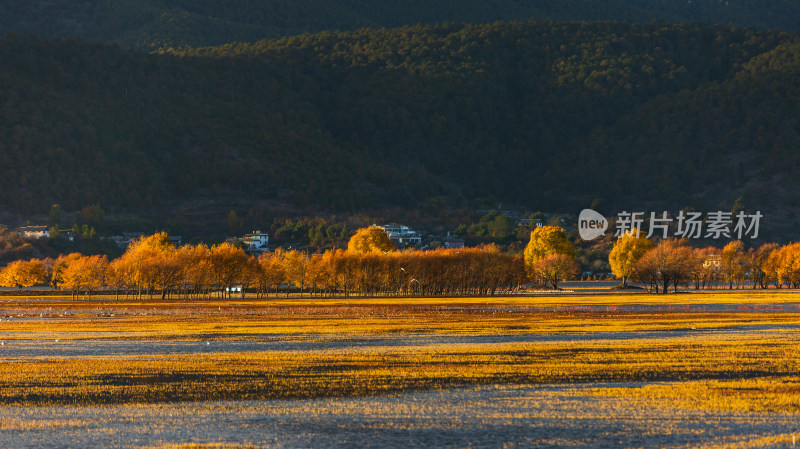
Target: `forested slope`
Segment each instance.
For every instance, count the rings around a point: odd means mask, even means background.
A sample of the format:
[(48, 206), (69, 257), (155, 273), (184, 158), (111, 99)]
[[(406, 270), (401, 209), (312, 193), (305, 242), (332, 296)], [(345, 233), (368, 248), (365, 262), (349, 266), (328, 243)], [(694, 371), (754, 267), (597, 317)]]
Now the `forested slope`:
[(603, 198), (609, 207), (728, 207), (741, 195), (747, 204), (779, 209), (800, 206), (792, 187), (798, 179), (798, 35), (722, 26), (531, 21), (472, 25), (419, 26), (349, 32), (326, 32), (254, 43), (151, 54), (77, 42), (18, 37), (0, 43), (0, 168), (0, 204), (22, 213), (44, 211), (55, 201), (67, 209), (100, 202), (104, 207), (143, 213), (201, 198), (272, 199), (321, 211), (347, 211), (386, 206), (413, 207), (439, 195), (458, 202), (481, 197), (543, 210), (568, 210), (589, 205), (594, 198)]

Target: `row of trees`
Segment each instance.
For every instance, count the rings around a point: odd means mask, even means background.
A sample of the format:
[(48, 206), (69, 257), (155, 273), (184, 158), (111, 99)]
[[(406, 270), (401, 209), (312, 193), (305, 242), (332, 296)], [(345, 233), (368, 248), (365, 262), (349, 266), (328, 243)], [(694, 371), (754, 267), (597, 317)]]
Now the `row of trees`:
[[(632, 280), (646, 285), (655, 292), (666, 293), (671, 286), (676, 292), (679, 286), (688, 286), (696, 289), (753, 287), (764, 289), (774, 286), (778, 288), (800, 288), (800, 242), (781, 246), (775, 243), (766, 243), (756, 248), (746, 249), (741, 241), (731, 241), (721, 249), (716, 247), (692, 248), (687, 239), (667, 239), (657, 243), (639, 235), (634, 230), (616, 241), (609, 255), (609, 262), (613, 274), (622, 281), (622, 288), (628, 287), (628, 282)], [(545, 284), (557, 289), (560, 281), (577, 277), (581, 266), (575, 261), (575, 249), (562, 228), (551, 226), (544, 226), (533, 231), (524, 253), (525, 269), (527, 275), (534, 283)]]
[(766, 243), (757, 248), (745, 249), (742, 241), (732, 241), (721, 249), (716, 247), (692, 248), (686, 239), (670, 239), (655, 243), (634, 233), (618, 239), (608, 258), (613, 273), (622, 280), (623, 288), (631, 279), (647, 285), (656, 292), (666, 293), (671, 285), (675, 290), (681, 285), (702, 289), (726, 287), (730, 289), (743, 287), (749, 284), (754, 288), (783, 287), (800, 288), (800, 242), (783, 246), (773, 243)]
[[(561, 227), (545, 226), (533, 230), (523, 257), (504, 254), (494, 244), (475, 248), (397, 251), (385, 232), (377, 227), (359, 229), (351, 239), (346, 250), (336, 249), (311, 254), (279, 250), (253, 257), (231, 244), (208, 246), (204, 244), (175, 247), (164, 232), (141, 238), (132, 243), (121, 257), (110, 261), (104, 256), (86, 256), (76, 253), (53, 258), (14, 261), (0, 271), (0, 285), (20, 288), (45, 284), (56, 290), (91, 293), (103, 289), (113, 290), (118, 295), (142, 297), (160, 294), (163, 299), (173, 295), (207, 297), (213, 295), (229, 297), (240, 288), (243, 297), (248, 290), (260, 297), (294, 289), (314, 295), (485, 295), (516, 288), (527, 280), (556, 289), (561, 281), (576, 277), (580, 270), (573, 245)], [(617, 240), (609, 256), (610, 267), (625, 288), (631, 280), (645, 284), (656, 292), (666, 293), (670, 287), (691, 286), (695, 288), (742, 287), (750, 283), (755, 288), (781, 287), (800, 288), (800, 242), (783, 246), (770, 243), (746, 251), (741, 241), (730, 242), (723, 248), (691, 248), (687, 240), (669, 239), (657, 243), (633, 233)]]
[(0, 271), (0, 284), (18, 288), (45, 284), (54, 289), (91, 294), (101, 289), (111, 289), (119, 295), (142, 297), (160, 294), (163, 299), (173, 295), (206, 297), (213, 295), (230, 297), (240, 287), (242, 296), (249, 290), (261, 297), (270, 293), (289, 292), (289, 286), (311, 294), (338, 295), (444, 295), (493, 294), (516, 286), (524, 280), (521, 259), (501, 253), (495, 246), (454, 250), (420, 251), (397, 251), (380, 228), (368, 228), (358, 232), (351, 240), (348, 250), (337, 249), (315, 254), (279, 250), (254, 257), (227, 243), (210, 247), (204, 244), (175, 247), (164, 232), (144, 237), (132, 243), (121, 257), (111, 261), (104, 256), (85, 256), (75, 253), (52, 259), (34, 259), (13, 262)]

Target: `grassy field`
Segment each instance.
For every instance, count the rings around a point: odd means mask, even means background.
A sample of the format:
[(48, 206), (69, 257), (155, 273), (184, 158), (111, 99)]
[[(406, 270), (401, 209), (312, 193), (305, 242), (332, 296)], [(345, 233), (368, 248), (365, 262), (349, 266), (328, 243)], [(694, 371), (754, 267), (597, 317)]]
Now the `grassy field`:
[[(550, 296), (479, 298), (280, 299), (217, 301), (116, 301), (106, 298), (75, 302), (64, 299), (2, 298), (0, 308), (0, 406), (23, 407), (118, 406), (142, 404), (177, 404), (201, 401), (302, 400), (373, 397), (416, 392), (523, 385), (559, 385), (580, 387), (580, 397), (629, 401), (697, 412), (790, 414), (800, 420), (800, 311), (796, 308), (800, 295), (773, 292), (719, 294)], [(787, 434), (762, 436), (769, 444), (788, 442)], [(0, 428), (25, 425), (0, 417)], [(636, 305), (659, 305), (656, 310), (637, 310)]]

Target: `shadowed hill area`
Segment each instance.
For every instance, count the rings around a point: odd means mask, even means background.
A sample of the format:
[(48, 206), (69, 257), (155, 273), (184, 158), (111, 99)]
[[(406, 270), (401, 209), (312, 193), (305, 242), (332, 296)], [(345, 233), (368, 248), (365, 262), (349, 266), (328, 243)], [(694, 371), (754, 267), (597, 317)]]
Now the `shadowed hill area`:
[(16, 32), (51, 37), (71, 37), (94, 42), (114, 43), (126, 47), (144, 48), (191, 47), (216, 45), (236, 41), (252, 41), (331, 29), (346, 30), (453, 22), (484, 23), (500, 20), (527, 20), (532, 17), (539, 19), (567, 20), (647, 22), (656, 19), (672, 22), (728, 23), (765, 29), (796, 30), (800, 27), (800, 4), (793, 0), (771, 0), (767, 2), (756, 0), (527, 0), (409, 0), (399, 1), (377, 0), (344, 0), (334, 2), (323, 0), (125, 0), (0, 0), (0, 33)]
[(791, 186), (798, 182), (798, 88), (800, 45), (794, 34), (722, 26), (531, 21), (472, 25), (424, 26), (311, 34), (254, 43), (150, 54), (99, 45), (16, 36), (0, 43), (0, 168), (0, 204), (19, 213), (44, 212), (56, 201), (69, 211), (97, 202), (110, 210), (171, 213), (190, 202), (202, 212), (204, 201), (268, 200), (321, 211), (347, 211), (386, 206), (414, 207), (440, 195), (457, 203), (481, 196), (545, 211), (587, 207), (594, 198), (603, 198), (608, 208), (726, 208), (741, 196), (750, 209), (772, 210), (778, 233), (793, 229), (800, 198)]

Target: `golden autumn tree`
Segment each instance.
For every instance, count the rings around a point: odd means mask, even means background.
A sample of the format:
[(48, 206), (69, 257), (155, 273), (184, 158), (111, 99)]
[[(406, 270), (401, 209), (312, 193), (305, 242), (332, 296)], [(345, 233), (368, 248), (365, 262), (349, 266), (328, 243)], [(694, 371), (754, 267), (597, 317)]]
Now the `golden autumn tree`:
[(161, 232), (148, 236), (143, 236), (130, 243), (125, 253), (112, 264), (112, 268), (116, 276), (121, 277), (120, 283), (124, 284), (136, 290), (139, 296), (145, 291), (151, 295), (161, 282), (160, 275), (159, 269), (164, 254), (173, 254), (176, 249), (165, 232)]
[(41, 260), (35, 259), (31, 259), (27, 261), (21, 260), (12, 262), (0, 271), (0, 284), (7, 287), (16, 287), (20, 289), (42, 283), (45, 278), (45, 271)]
[(255, 273), (257, 277), (256, 283), (261, 287), (259, 289), (267, 293), (270, 288), (274, 288), (277, 297), (279, 286), (287, 282), (287, 277), (282, 262), (284, 250), (278, 249), (271, 253), (262, 253), (258, 258), (260, 269)]
[(734, 284), (740, 285), (744, 280), (746, 269), (746, 263), (744, 247), (743, 243), (739, 240), (734, 240), (725, 245), (722, 250), (720, 260), (722, 273), (729, 286), (729, 289), (732, 289)]
[(621, 237), (616, 241), (609, 255), (609, 263), (613, 274), (622, 280), (622, 286), (625, 287), (629, 279), (634, 273), (635, 268), (638, 261), (645, 253), (655, 246), (652, 241), (643, 236), (639, 236), (638, 230), (634, 229), (632, 233), (623, 233)]
[(63, 273), (72, 262), (82, 257), (81, 253), (71, 253), (66, 255), (61, 255), (54, 261), (50, 280), (50, 284), (53, 289), (57, 290), (61, 289), (64, 280)]
[(306, 283), (311, 287), (311, 292), (312, 296), (319, 290), (324, 290), (328, 285), (330, 281), (329, 271), (326, 266), (327, 264), (328, 258), (323, 257), (323, 253), (314, 253), (309, 256), (307, 266), (307, 279)]
[(248, 256), (244, 263), (242, 275), (240, 279), (241, 287), (241, 297), (243, 300), (246, 296), (246, 291), (250, 285), (255, 285), (259, 286), (258, 277), (261, 271), (261, 266), (256, 258), (252, 256)]
[(129, 275), (128, 268), (121, 257), (110, 261), (107, 273), (107, 281), (109, 285), (115, 289), (116, 296), (118, 296), (121, 290), (125, 290), (126, 294), (135, 289), (135, 285), (133, 284)]
[(335, 289), (340, 289), (345, 296), (350, 296), (355, 287), (356, 273), (358, 269), (358, 260), (360, 255), (355, 253), (340, 249), (335, 249), (327, 252), (330, 252), (331, 277), (331, 281)]
[(216, 286), (223, 292), (227, 292), (229, 298), (233, 286), (243, 285), (246, 279), (249, 275), (248, 268), (248, 260), (250, 257), (241, 249), (227, 243), (222, 244), (211, 247), (209, 256), (211, 277)]
[(168, 294), (178, 288), (183, 280), (183, 260), (179, 257), (179, 253), (174, 247), (170, 246), (162, 249), (154, 254), (149, 261), (154, 271), (154, 285), (155, 289), (161, 291), (161, 300), (165, 299)]
[(178, 249), (176, 256), (180, 260), (182, 281), (181, 282), (189, 292), (199, 295), (206, 293), (212, 284), (211, 271), (211, 250), (206, 244), (199, 244), (197, 245), (186, 245)]
[(792, 243), (772, 252), (769, 257), (768, 269), (768, 275), (774, 278), (778, 287), (786, 286), (791, 287), (800, 287), (800, 243)]
[(764, 243), (750, 254), (750, 264), (754, 288), (759, 287), (763, 289), (766, 289), (769, 283), (775, 280), (767, 275), (770, 257), (773, 252), (779, 251), (780, 247), (777, 243)]
[(284, 253), (281, 259), (282, 268), (288, 281), (298, 287), (302, 293), (305, 287), (307, 279), (309, 267), (309, 258), (306, 254), (296, 250), (292, 250)]
[(554, 290), (558, 290), (558, 284), (562, 281), (571, 279), (577, 276), (580, 271), (580, 266), (573, 257), (565, 254), (551, 254), (535, 262), (532, 268), (535, 277), (544, 283), (550, 285)]
[(93, 292), (106, 286), (106, 278), (109, 267), (109, 263), (106, 256), (94, 255), (96, 256), (81, 256), (71, 260), (62, 273), (62, 288), (73, 291), (73, 297), (75, 297), (79, 291), (86, 291), (90, 297)]
[(396, 250), (395, 244), (391, 241), (387, 233), (381, 228), (377, 226), (366, 227), (359, 229), (348, 242), (348, 251), (361, 254), (374, 253), (384, 253)]
[(544, 226), (534, 229), (531, 233), (530, 240), (524, 251), (524, 260), (526, 271), (530, 277), (535, 274), (533, 268), (535, 263), (551, 255), (560, 254), (574, 258), (575, 251), (573, 245), (562, 228), (557, 226)]
[(690, 280), (694, 271), (701, 263), (688, 243), (687, 239), (668, 239), (661, 242), (642, 256), (637, 263), (635, 275), (638, 280), (652, 286), (658, 294), (659, 284), (666, 295), (671, 284), (677, 292), (677, 286)]
[(330, 292), (335, 291), (337, 284), (337, 277), (335, 271), (335, 251), (330, 250), (314, 256), (316, 257), (314, 261), (315, 281), (317, 287), (323, 290)]

